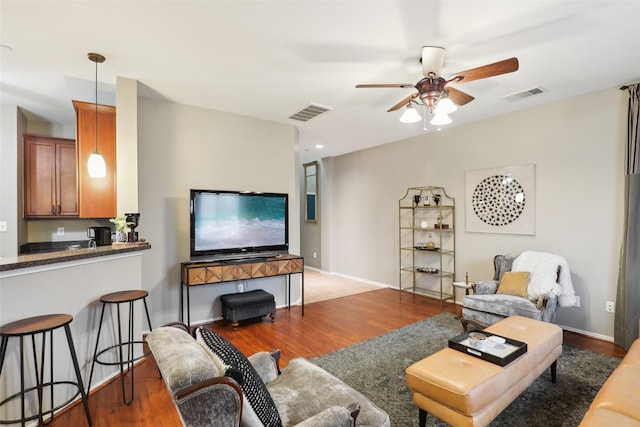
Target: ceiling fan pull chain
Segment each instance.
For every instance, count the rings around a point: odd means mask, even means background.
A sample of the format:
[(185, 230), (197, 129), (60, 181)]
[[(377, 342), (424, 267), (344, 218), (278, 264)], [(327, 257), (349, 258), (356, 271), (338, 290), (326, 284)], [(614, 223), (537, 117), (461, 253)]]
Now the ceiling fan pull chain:
[(426, 124), (427, 106), (426, 104), (423, 104), (423, 111), (424, 109), (423, 116), (423, 130), (426, 131), (428, 130)]

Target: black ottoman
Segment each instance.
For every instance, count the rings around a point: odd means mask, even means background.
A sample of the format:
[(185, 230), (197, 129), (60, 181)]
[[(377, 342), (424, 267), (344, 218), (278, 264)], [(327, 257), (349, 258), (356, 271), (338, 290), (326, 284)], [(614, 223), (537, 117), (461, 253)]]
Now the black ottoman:
[(240, 321), (248, 319), (260, 317), (270, 314), (272, 323), (275, 319), (276, 306), (274, 296), (263, 290), (259, 289), (240, 293), (221, 295), (222, 317), (232, 321), (233, 330), (237, 330)]

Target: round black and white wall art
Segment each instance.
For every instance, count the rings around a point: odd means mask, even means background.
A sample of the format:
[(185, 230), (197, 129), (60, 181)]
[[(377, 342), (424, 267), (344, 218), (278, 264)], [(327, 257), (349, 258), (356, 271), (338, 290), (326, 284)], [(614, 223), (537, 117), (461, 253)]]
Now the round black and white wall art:
[(512, 234), (535, 234), (534, 223), (534, 165), (524, 165), (471, 171), (466, 171), (466, 221), (467, 231), (472, 232), (507, 233)]
[(483, 179), (475, 188), (472, 198), (472, 203), (474, 214), (484, 223), (494, 226), (505, 226), (517, 220), (523, 212), (526, 202), (526, 195), (520, 183), (513, 177), (506, 175), (493, 175)]

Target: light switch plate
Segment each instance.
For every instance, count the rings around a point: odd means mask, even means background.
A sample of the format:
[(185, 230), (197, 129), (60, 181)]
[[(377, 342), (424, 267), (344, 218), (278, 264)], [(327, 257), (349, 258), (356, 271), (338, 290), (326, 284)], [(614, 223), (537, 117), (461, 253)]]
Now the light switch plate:
[(0, 221), (0, 232), (7, 232), (8, 230), (8, 228), (7, 221)]

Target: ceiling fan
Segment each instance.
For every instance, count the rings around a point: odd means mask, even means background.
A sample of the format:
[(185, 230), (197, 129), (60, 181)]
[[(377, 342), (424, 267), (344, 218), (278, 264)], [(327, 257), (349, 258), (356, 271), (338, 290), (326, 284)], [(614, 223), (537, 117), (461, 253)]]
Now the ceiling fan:
[[(453, 74), (447, 81), (440, 75), (444, 61), (445, 48), (433, 46), (423, 46), (421, 59), (424, 78), (414, 84), (409, 83), (397, 84), (358, 84), (355, 88), (414, 88), (418, 91), (408, 96), (390, 108), (387, 112), (392, 112), (404, 106), (413, 109), (413, 104), (422, 105), (436, 115), (432, 124), (446, 124), (442, 120), (438, 121), (438, 115), (449, 123), (448, 113), (455, 111), (455, 105), (462, 106), (472, 101), (474, 97), (448, 85), (458, 83), (464, 83), (517, 71), (519, 67), (518, 59), (514, 57), (501, 61)], [(418, 114), (414, 109), (413, 113), (417, 120), (400, 120), (405, 121), (416, 121), (420, 119)], [(445, 108), (437, 108), (439, 105)]]

